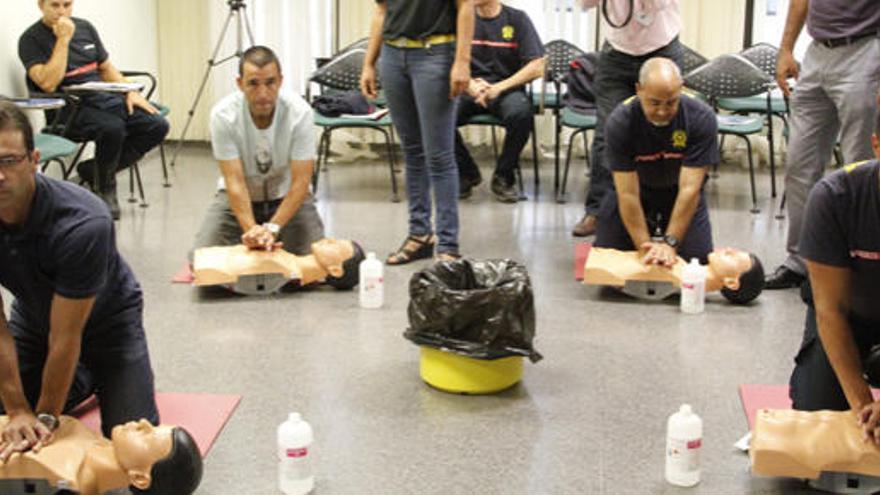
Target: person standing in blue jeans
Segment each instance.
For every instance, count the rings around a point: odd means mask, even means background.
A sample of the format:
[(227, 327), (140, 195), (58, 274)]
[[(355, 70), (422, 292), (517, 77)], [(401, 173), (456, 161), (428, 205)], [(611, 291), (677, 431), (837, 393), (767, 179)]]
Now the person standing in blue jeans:
[[(442, 261), (459, 258), (458, 175), (454, 154), (454, 140), (457, 97), (467, 89), (470, 79), (470, 55), (474, 26), (474, 8), (472, 0), (377, 0), (371, 26), (370, 39), (360, 81), (362, 93), (369, 98), (376, 98), (378, 91), (376, 65), (377, 61), (394, 126), (400, 136), (405, 156), (409, 215), (409, 234), (399, 249), (386, 259), (387, 264), (396, 265), (433, 256)], [(436, 235), (431, 222), (432, 192), (436, 203)]]

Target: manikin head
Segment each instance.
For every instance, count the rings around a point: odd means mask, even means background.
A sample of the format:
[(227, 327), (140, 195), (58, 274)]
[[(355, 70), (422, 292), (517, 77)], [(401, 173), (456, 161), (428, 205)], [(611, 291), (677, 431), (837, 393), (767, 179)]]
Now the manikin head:
[(276, 55), (270, 48), (258, 45), (248, 49), (242, 54), (239, 65), (239, 75), (236, 81), (239, 88), (244, 94), (251, 114), (255, 122), (264, 121), (271, 122), (278, 96), (283, 80), (279, 61)]
[(724, 286), (722, 292), (731, 302), (744, 304), (754, 299), (762, 292), (764, 283), (764, 271), (761, 263), (754, 255), (743, 251), (731, 248), (717, 249), (708, 255), (709, 268), (721, 281)]
[(73, 0), (38, 0), (38, 6), (43, 13), (42, 22), (49, 27), (53, 27), (61, 17), (71, 17), (72, 14)]
[(35, 176), (40, 156), (39, 151), (35, 150), (33, 132), (30, 124), (23, 112), (12, 103), (0, 102), (0, 220), (19, 222), (25, 218), (10, 218), (29, 211), (29, 203), (32, 199), (35, 186)]
[(330, 238), (326, 238), (312, 244), (312, 253), (318, 263), (328, 272), (327, 283), (338, 289), (351, 289), (359, 283), (359, 264), (364, 258), (363, 250), (356, 242), (348, 240), (342, 240)]
[(639, 81), (636, 85), (636, 92), (646, 119), (655, 126), (660, 127), (668, 125), (677, 114), (680, 100), (683, 81), (679, 67), (669, 58), (656, 57), (648, 60), (642, 65), (639, 75)]
[(199, 448), (187, 431), (179, 427), (163, 426), (156, 427), (146, 420), (131, 422), (114, 427), (111, 434), (111, 440), (118, 465), (129, 476), (132, 494), (172, 494), (189, 495), (198, 487), (202, 474), (202, 460)]

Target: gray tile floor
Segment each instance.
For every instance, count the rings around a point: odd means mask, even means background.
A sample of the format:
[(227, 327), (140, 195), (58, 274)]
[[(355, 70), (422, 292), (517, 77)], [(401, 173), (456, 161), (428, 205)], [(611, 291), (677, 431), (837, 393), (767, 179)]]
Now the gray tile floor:
[[(118, 227), (118, 245), (142, 283), (146, 297), (146, 326), (159, 390), (242, 394), (242, 402), (209, 454), (200, 494), (270, 494), (276, 490), (275, 429), (289, 411), (300, 411), (314, 426), (317, 493), (641, 494), (646, 493), (795, 493), (804, 488), (798, 482), (750, 477), (747, 456), (734, 450), (733, 443), (748, 430), (736, 390), (740, 383), (786, 383), (801, 335), (804, 309), (795, 291), (765, 292), (752, 307), (732, 307), (717, 294), (710, 296), (704, 315), (682, 316), (674, 302), (651, 304), (606, 295), (572, 280), (574, 240), (568, 232), (581, 215), (586, 179), (581, 164), (573, 171), (568, 204), (556, 204), (552, 197), (552, 160), (542, 162), (541, 193), (535, 201), (530, 162), (524, 162), (530, 200), (511, 206), (494, 202), (484, 184), (461, 206), (462, 252), (476, 258), (509, 257), (527, 264), (536, 293), (537, 348), (546, 359), (526, 368), (523, 383), (500, 395), (484, 397), (453, 396), (434, 390), (419, 381), (417, 348), (401, 336), (407, 324), (407, 279), (427, 262), (386, 269), (386, 307), (376, 311), (358, 309), (356, 293), (320, 289), (265, 298), (201, 295), (191, 287), (170, 284), (170, 278), (182, 263), (212, 193), (217, 170), (206, 147), (189, 146), (178, 161), (169, 190), (161, 188), (158, 158), (151, 156), (143, 166), (150, 208), (125, 204)], [(406, 203), (391, 203), (388, 173), (383, 162), (332, 165), (321, 177), (318, 202), (329, 235), (355, 239), (381, 256), (398, 246), (406, 232)], [(726, 165), (708, 186), (715, 243), (754, 250), (770, 270), (782, 260), (786, 224), (775, 219), (769, 197), (769, 174), (758, 175), (762, 213), (749, 214), (748, 175), (734, 165)], [(691, 403), (705, 424), (702, 483), (690, 490), (674, 488), (663, 481), (665, 420), (683, 402)]]

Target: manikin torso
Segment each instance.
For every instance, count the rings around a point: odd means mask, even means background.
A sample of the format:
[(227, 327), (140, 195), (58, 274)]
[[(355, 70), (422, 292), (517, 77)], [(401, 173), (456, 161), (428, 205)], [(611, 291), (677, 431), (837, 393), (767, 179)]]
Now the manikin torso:
[[(676, 264), (671, 267), (644, 264), (641, 260), (642, 257), (638, 251), (622, 251), (614, 249), (594, 247), (590, 249), (584, 268), (583, 283), (593, 285), (604, 285), (622, 287), (629, 281), (666, 282), (680, 288), (683, 268), (688, 264), (681, 257), (677, 258)], [(712, 265), (706, 265), (706, 285), (705, 290), (709, 292), (719, 290), (724, 286), (722, 278), (714, 272)]]

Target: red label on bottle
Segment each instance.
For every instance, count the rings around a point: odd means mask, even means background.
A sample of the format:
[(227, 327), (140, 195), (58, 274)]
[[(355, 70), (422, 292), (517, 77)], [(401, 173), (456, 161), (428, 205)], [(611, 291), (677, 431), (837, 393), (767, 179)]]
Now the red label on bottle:
[(688, 283), (682, 283), (682, 288), (687, 289), (694, 289), (694, 284)]
[(695, 439), (697, 440), (692, 440), (687, 442), (687, 448), (690, 449), (696, 449), (701, 447), (701, 439)]
[(298, 448), (294, 449), (286, 449), (286, 456), (289, 458), (297, 458), (304, 457), (308, 455), (308, 448)]

